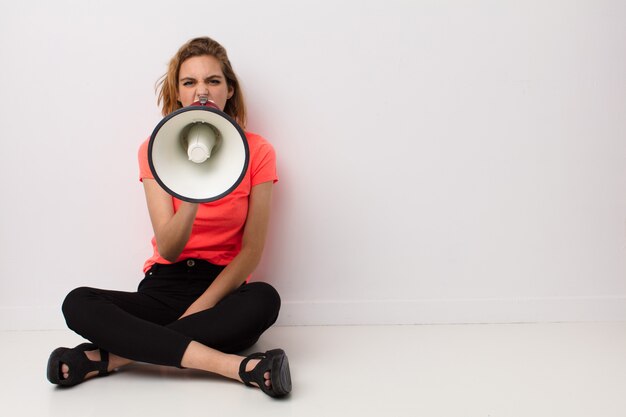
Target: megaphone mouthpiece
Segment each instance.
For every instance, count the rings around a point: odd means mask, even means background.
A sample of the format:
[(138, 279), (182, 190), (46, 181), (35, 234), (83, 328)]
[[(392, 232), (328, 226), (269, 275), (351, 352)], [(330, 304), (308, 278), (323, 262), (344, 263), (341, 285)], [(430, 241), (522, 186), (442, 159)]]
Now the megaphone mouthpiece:
[(191, 104), (191, 106), (206, 106), (214, 108), (219, 110), (218, 106), (216, 105), (214, 101), (209, 99), (208, 96), (200, 96), (198, 100)]

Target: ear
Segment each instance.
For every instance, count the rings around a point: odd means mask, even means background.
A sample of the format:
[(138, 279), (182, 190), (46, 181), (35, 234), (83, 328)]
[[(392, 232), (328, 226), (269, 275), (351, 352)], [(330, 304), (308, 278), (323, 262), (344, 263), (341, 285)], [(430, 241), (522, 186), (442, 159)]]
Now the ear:
[(233, 87), (229, 85), (228, 88), (228, 92), (227, 99), (229, 99), (233, 96), (235, 91)]

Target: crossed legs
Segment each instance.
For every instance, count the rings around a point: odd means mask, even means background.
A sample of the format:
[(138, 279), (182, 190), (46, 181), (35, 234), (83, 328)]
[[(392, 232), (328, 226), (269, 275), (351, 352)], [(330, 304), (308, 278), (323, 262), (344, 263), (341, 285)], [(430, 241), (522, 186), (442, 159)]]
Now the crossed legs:
[[(171, 291), (166, 298), (158, 296), (159, 291), (143, 291), (131, 293), (82, 287), (70, 292), (63, 305), (63, 310), (68, 326), (100, 348), (109, 352), (109, 371), (136, 361), (209, 371), (240, 381), (238, 370), (243, 357), (235, 354), (253, 345), (262, 333), (275, 322), (280, 306), (280, 297), (270, 285), (263, 283), (251, 283), (243, 286), (225, 298), (213, 308), (177, 320), (190, 301)], [(88, 359), (95, 361), (100, 359), (99, 349), (85, 352)], [(70, 366), (63, 364), (60, 371), (66, 379), (71, 372)], [(252, 360), (246, 366), (246, 370), (253, 369), (260, 360)], [(267, 372), (265, 378), (268, 386), (270, 376)]]

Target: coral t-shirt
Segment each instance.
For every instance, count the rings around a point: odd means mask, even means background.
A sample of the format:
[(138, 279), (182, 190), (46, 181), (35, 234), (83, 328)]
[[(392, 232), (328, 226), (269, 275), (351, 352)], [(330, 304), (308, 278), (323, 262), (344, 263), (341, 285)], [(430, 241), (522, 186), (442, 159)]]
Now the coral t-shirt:
[[(200, 204), (197, 214), (192, 227), (192, 233), (177, 261), (190, 258), (203, 259), (217, 265), (228, 265), (241, 250), (243, 232), (248, 210), (249, 196), (253, 186), (269, 181), (276, 182), (278, 178), (276, 170), (276, 159), (275, 152), (271, 144), (259, 135), (246, 132), (250, 156), (247, 172), (239, 186), (231, 193), (219, 200)], [(148, 163), (148, 139), (139, 147), (139, 158), (140, 180), (154, 178)], [(160, 256), (157, 249), (155, 236), (152, 240), (153, 254), (144, 264), (144, 272), (156, 263), (163, 264), (171, 263)], [(174, 210), (177, 211), (181, 203), (179, 199), (172, 197)]]

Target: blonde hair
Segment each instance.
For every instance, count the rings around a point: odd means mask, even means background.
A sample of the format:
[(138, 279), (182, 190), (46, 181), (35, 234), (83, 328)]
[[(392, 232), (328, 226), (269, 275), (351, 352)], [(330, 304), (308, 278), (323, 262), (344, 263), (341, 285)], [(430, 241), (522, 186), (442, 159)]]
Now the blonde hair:
[(177, 100), (178, 92), (178, 82), (180, 67), (184, 61), (191, 57), (208, 55), (214, 57), (220, 62), (222, 71), (226, 79), (228, 87), (233, 89), (233, 95), (226, 103), (224, 112), (233, 118), (241, 127), (245, 129), (246, 121), (246, 108), (242, 90), (240, 84), (229, 60), (225, 49), (219, 43), (208, 37), (199, 37), (190, 40), (182, 46), (170, 61), (167, 72), (161, 77), (157, 83), (156, 88), (158, 95), (158, 103), (161, 107), (163, 116), (166, 116), (176, 110), (182, 108), (182, 104)]

